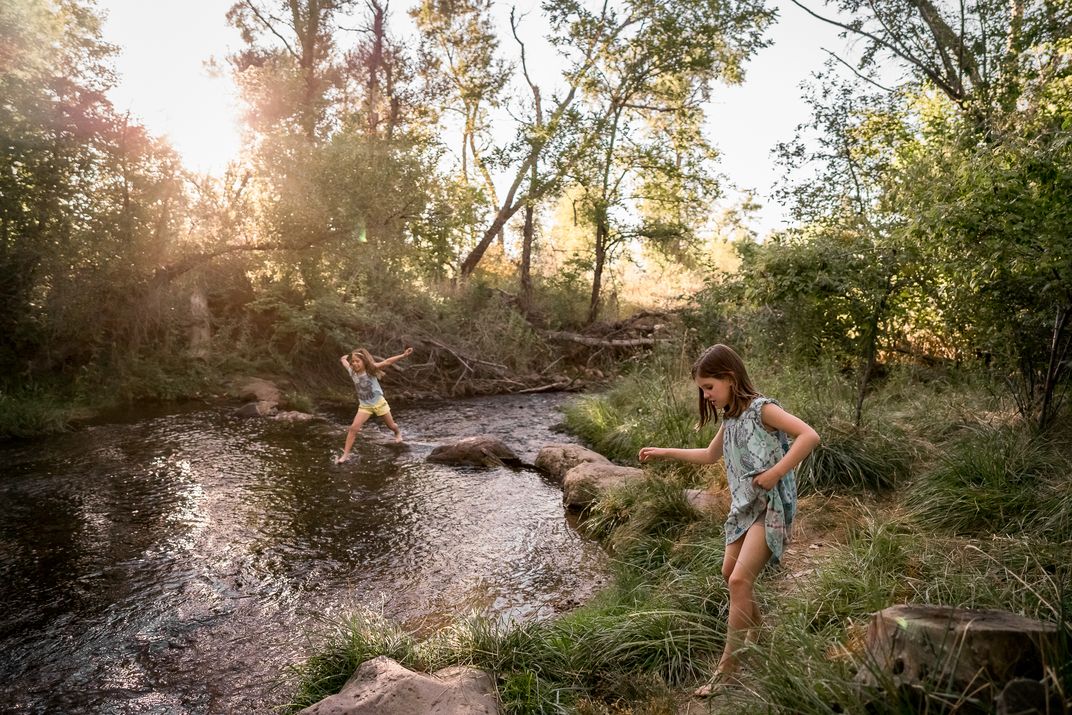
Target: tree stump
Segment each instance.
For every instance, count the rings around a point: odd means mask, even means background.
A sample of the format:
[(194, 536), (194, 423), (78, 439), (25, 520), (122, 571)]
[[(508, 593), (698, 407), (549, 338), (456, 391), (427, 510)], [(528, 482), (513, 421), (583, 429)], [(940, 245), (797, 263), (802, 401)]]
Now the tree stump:
[(911, 604), (892, 606), (874, 614), (867, 633), (865, 661), (857, 676), (857, 681), (864, 686), (901, 689), (905, 686), (923, 686), (923, 690), (965, 694), (978, 701), (990, 702), (1006, 683), (1020, 677), (1038, 681), (1044, 678), (1044, 664), (1051, 662), (1057, 652), (1058, 640), (1057, 626), (998, 610), (972, 610), (941, 606)]

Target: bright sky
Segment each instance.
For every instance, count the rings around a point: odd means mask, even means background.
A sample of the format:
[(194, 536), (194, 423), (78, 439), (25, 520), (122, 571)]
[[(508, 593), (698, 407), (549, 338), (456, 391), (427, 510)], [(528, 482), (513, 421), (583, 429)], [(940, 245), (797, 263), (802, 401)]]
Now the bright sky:
[[(219, 174), (240, 147), (238, 104), (230, 77), (213, 75), (204, 64), (215, 57), (225, 69), (224, 56), (241, 44), (237, 32), (226, 23), (225, 14), (235, 0), (98, 0), (98, 6), (108, 14), (103, 30), (105, 39), (121, 48), (116, 63), (118, 83), (110, 95), (119, 111), (129, 111), (153, 132), (167, 136), (192, 170)], [(720, 169), (740, 190), (752, 189), (763, 206), (753, 226), (761, 236), (782, 225), (785, 213), (769, 196), (776, 183), (778, 169), (770, 152), (777, 142), (792, 138), (795, 126), (808, 120), (809, 110), (800, 98), (799, 84), (821, 67), (827, 56), (823, 47), (843, 54), (846, 42), (837, 37), (835, 28), (815, 20), (787, 0), (772, 0), (781, 17), (769, 33), (774, 45), (761, 51), (748, 65), (744, 86), (716, 88), (709, 124), (711, 135), (722, 153)], [(513, 53), (513, 40), (504, 36), (502, 46)], [(401, 14), (399, 3), (391, 9)], [(822, 4), (816, 0), (812, 3), (817, 10)], [(517, 4), (533, 5), (533, 0)]]

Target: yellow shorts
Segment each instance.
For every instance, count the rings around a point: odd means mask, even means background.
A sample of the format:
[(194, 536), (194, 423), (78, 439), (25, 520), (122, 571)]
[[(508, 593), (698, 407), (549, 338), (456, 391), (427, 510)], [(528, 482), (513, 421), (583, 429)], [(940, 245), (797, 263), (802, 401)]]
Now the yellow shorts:
[(390, 407), (387, 401), (383, 396), (377, 402), (371, 405), (360, 404), (358, 410), (360, 412), (366, 412), (376, 416), (382, 416), (391, 412)]

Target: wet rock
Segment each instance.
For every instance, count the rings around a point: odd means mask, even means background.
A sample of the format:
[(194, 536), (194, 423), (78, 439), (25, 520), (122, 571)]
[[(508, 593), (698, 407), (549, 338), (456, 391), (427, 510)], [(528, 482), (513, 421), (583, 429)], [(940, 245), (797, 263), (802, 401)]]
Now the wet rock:
[(563, 501), (567, 508), (582, 509), (587, 506), (607, 490), (630, 482), (645, 479), (645, 473), (641, 469), (616, 465), (612, 463), (585, 462), (571, 468), (565, 475), (563, 482)]
[(460, 438), (454, 442), (435, 447), (427, 459), (431, 462), (464, 466), (481, 466), (488, 467), (501, 466), (505, 464), (518, 465), (521, 461), (516, 454), (505, 445), (499, 438), (484, 435)]
[(994, 699), (1001, 688), (1017, 678), (1043, 679), (1045, 654), (1056, 652), (1058, 630), (1055, 624), (1038, 621), (1005, 611), (966, 609), (941, 606), (908, 604), (893, 606), (874, 614), (867, 633), (865, 666), (857, 673), (857, 683), (866, 689), (903, 685), (918, 686), (939, 683), (952, 692), (972, 692), (988, 701)]
[(340, 692), (300, 711), (300, 715), (499, 715), (494, 682), (489, 674), (472, 668), (454, 665), (430, 675), (408, 670), (392, 659), (381, 656), (360, 665)]
[(610, 463), (608, 459), (600, 454), (576, 444), (562, 443), (548, 444), (541, 448), (535, 461), (535, 466), (556, 480), (561, 482), (568, 471), (579, 464), (584, 463)]
[(264, 402), (274, 406), (278, 405), (281, 399), (281, 391), (276, 384), (266, 379), (245, 377), (237, 379), (232, 383), (231, 392), (237, 397), (245, 399), (253, 399), (259, 402)]
[(276, 404), (263, 401), (254, 402), (248, 403), (237, 409), (234, 414), (238, 417), (248, 418), (267, 417), (276, 414)]
[(283, 411), (274, 415), (275, 420), (291, 422), (303, 422), (318, 419), (315, 415), (298, 411)]

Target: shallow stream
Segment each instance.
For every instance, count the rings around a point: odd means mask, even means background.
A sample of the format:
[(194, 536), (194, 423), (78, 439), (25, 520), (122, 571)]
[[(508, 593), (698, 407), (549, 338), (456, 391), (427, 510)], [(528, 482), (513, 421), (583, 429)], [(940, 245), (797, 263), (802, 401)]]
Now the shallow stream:
[(562, 394), (480, 398), (394, 410), (408, 444), (391, 445), (389, 432), (375, 420), (359, 436), (352, 463), (334, 466), (351, 415), (338, 413), (316, 422), (296, 423), (233, 418), (230, 409), (197, 407), (170, 414), (140, 415), (51, 438), (0, 446), (0, 696), (4, 711), (64, 713), (266, 713), (290, 696), (285, 667), (305, 657), (323, 623), (368, 607), (420, 634), (468, 612), (513, 619), (546, 617), (584, 601), (604, 580), (606, 558), (598, 546), (578, 533), (562, 508), (560, 487), (533, 470), (456, 468), (426, 463), (425, 457), (437, 443), (472, 434), (497, 434), (529, 464), (543, 444), (570, 440), (554, 431)]

